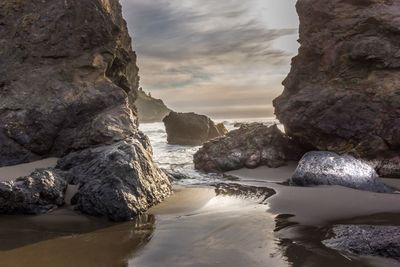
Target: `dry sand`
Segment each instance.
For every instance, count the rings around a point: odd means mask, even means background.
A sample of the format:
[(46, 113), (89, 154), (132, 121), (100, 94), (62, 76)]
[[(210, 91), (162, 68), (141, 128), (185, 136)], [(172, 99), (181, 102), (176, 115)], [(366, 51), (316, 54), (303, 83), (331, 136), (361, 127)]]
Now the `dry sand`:
[(44, 168), (55, 167), (58, 160), (58, 158), (48, 158), (46, 159), (45, 159), (29, 163), (22, 164), (13, 166), (1, 167), (0, 170), (0, 181), (6, 181), (13, 180), (19, 177), (26, 176), (30, 174), (36, 169), (40, 168)]
[[(26, 176), (32, 173), (35, 169), (46, 168), (51, 168), (55, 167), (59, 158), (49, 158), (33, 162), (22, 164), (12, 166), (2, 167), (0, 169), (0, 182), (7, 181), (11, 181), (16, 179), (20, 177)], [(66, 204), (69, 205), (72, 198), (78, 190), (78, 186), (68, 185), (65, 200)]]

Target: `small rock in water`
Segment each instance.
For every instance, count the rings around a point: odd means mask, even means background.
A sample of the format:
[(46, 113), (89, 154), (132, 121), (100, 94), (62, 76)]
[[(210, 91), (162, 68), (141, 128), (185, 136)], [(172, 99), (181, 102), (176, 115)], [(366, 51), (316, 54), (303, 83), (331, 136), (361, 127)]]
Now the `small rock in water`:
[(28, 176), (19, 178), (17, 180), (0, 183), (0, 214), (42, 214), (54, 209), (64, 204), (64, 198), (67, 187), (67, 182), (53, 169), (38, 169)]
[(317, 152), (315, 151), (306, 153), (299, 162), (295, 172), (288, 182), (292, 185), (299, 186), (334, 185), (338, 185), (361, 190), (383, 193), (389, 193), (394, 191), (382, 182), (374, 169), (368, 164), (349, 155), (341, 155), (331, 152)]
[(334, 237), (323, 241), (322, 243), (326, 246), (333, 249), (341, 251), (349, 252), (353, 254), (367, 256), (377, 256), (394, 259), (400, 261), (400, 226), (388, 226), (366, 225), (335, 225), (333, 228)]
[(263, 202), (270, 197), (276, 194), (276, 191), (270, 188), (266, 187), (261, 187), (245, 185), (233, 183), (220, 183), (215, 185), (215, 191), (217, 195), (238, 197), (252, 199), (260, 199), (262, 203)]
[(163, 119), (165, 126), (167, 134), (167, 139), (169, 144), (186, 145), (194, 145), (192, 146), (201, 145), (207, 141), (224, 135), (227, 133), (227, 129), (225, 127), (222, 123), (216, 125), (211, 119), (204, 115), (200, 115), (193, 113), (182, 113), (172, 112)]

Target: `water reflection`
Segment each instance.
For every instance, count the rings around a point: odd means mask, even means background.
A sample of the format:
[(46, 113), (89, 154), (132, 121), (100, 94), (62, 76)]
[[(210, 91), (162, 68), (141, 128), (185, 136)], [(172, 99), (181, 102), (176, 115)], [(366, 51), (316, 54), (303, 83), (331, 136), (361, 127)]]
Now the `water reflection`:
[(400, 214), (376, 214), (374, 215), (355, 218), (338, 222), (332, 222), (321, 227), (313, 226), (303, 226), (290, 221), (291, 215), (280, 215), (275, 218), (276, 226), (275, 230), (277, 238), (276, 243), (279, 247), (283, 256), (285, 257), (289, 265), (295, 267), (318, 267), (322, 266), (329, 267), (357, 267), (380, 266), (398, 266), (397, 263), (393, 263), (393, 261), (382, 258), (360, 257), (346, 253), (342, 253), (324, 246), (321, 241), (332, 237), (332, 226), (337, 223), (346, 224), (363, 223), (383, 225), (388, 224), (399, 223)]
[(156, 230), (152, 239), (146, 246), (129, 261), (129, 266), (135, 267), (182, 266), (224, 266), (237, 267), (250, 266), (255, 267), (260, 266), (288, 266), (286, 261), (282, 257), (274, 241), (274, 217), (266, 211), (268, 205), (262, 204), (267, 196), (274, 195), (274, 191), (270, 189), (237, 184), (218, 184), (216, 188), (216, 195), (210, 198), (201, 208), (178, 214), (157, 216)]
[(151, 215), (144, 215), (139, 217), (134, 221), (122, 224), (112, 224), (105, 222), (93, 222), (87, 223), (80, 221), (80, 223), (72, 222), (78, 228), (74, 231), (68, 221), (60, 222), (51, 221), (49, 218), (45, 218), (39, 222), (37, 217), (35, 218), (36, 222), (31, 224), (25, 219), (17, 217), (0, 218), (1, 237), (0, 266), (4, 267), (25, 266), (35, 267), (50, 266), (65, 267), (69, 266), (80, 267), (107, 267), (111, 266), (116, 267), (123, 267), (127, 266), (127, 260), (135, 255), (152, 237), (155, 227), (155, 217)]

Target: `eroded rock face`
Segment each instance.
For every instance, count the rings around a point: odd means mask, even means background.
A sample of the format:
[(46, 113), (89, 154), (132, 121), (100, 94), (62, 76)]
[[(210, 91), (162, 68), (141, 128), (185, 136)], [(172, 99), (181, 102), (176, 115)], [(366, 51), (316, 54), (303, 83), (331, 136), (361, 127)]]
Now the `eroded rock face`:
[(93, 0), (89, 1), (73, 0), (33, 1), (5, 0), (0, 3), (0, 166), (16, 164), (46, 157), (55, 156), (62, 158), (55, 171), (50, 170), (34, 172), (31, 176), (22, 178), (14, 182), (0, 183), (1, 196), (0, 213), (39, 213), (48, 211), (64, 203), (64, 187), (67, 183), (79, 184), (79, 192), (74, 198), (79, 210), (90, 215), (105, 216), (115, 221), (128, 220), (162, 200), (171, 193), (170, 182), (153, 162), (150, 142), (144, 134), (138, 131), (135, 107), (128, 103), (133, 103), (136, 97), (139, 77), (135, 54), (132, 50), (131, 42), (118, 0)]
[[(278, 118), (284, 125), (287, 134), (315, 150), (324, 150), (342, 153), (351, 152), (362, 158), (373, 159), (382, 156), (389, 159), (399, 154), (400, 148), (400, 42), (400, 22), (398, 18), (400, 11), (400, 2), (388, 0), (370, 0), (366, 1), (344, 0), (298, 0), (297, 7), (300, 19), (300, 45), (299, 54), (293, 59), (290, 73), (283, 83), (285, 87), (283, 94), (274, 101), (275, 111)], [(395, 172), (399, 173), (399, 164)]]
[(67, 187), (67, 182), (53, 169), (40, 169), (42, 170), (37, 170), (28, 176), (19, 178), (14, 181), (4, 182), (0, 183), (0, 214), (41, 214), (52, 210), (60, 206), (64, 205), (64, 198)]
[(334, 237), (323, 241), (322, 243), (328, 247), (334, 249), (344, 252), (365, 256), (376, 256), (394, 259), (395, 260), (400, 261), (400, 227), (398, 226), (359, 225), (335, 225), (333, 228)]
[(88, 149), (70, 154), (59, 161), (56, 167), (62, 171), (64, 177), (72, 184), (79, 184), (79, 189), (77, 194), (73, 199), (77, 209), (86, 214), (97, 216), (104, 216), (115, 221), (123, 221), (132, 219), (135, 216), (146, 211), (150, 207), (161, 202), (165, 198), (170, 195), (172, 191), (169, 179), (165, 174), (152, 163), (152, 156), (151, 151), (145, 149), (142, 143), (137, 140), (132, 138), (121, 141), (111, 145)]
[(194, 156), (194, 160), (195, 168), (201, 170), (208, 172), (221, 172), (239, 169), (244, 167), (253, 168), (263, 165), (271, 167), (279, 167), (285, 165), (288, 160), (299, 160), (304, 150), (295, 144), (292, 140), (279, 130), (277, 126), (275, 125), (269, 127), (258, 123), (242, 125), (240, 129), (234, 130), (230, 132), (224, 137), (218, 138), (205, 143)]
[(72, 150), (77, 150), (101, 144), (108, 144), (127, 138), (136, 132), (136, 118), (127, 104), (127, 92), (137, 90), (138, 78), (138, 69), (136, 65), (136, 56), (131, 47), (131, 40), (121, 13), (121, 8), (117, 0), (96, 0), (92, 1), (64, 0), (45, 1), (39, 0), (26, 1), (14, 0), (5, 0), (0, 3), (0, 148), (0, 166), (16, 164), (51, 156), (61, 156)]
[(362, 190), (383, 193), (390, 193), (394, 190), (383, 183), (374, 169), (368, 164), (349, 155), (337, 155), (336, 153), (319, 151), (320, 152), (309, 152), (304, 155), (300, 161), (293, 175), (288, 182), (292, 185), (301, 186), (332, 185), (337, 185)]
[(200, 115), (193, 113), (182, 113), (172, 112), (163, 119), (168, 137), (167, 138), (169, 144), (190, 145), (201, 145), (207, 141), (212, 139), (218, 137), (225, 135), (227, 131), (224, 125), (222, 124), (215, 125), (215, 124), (211, 119), (204, 115)]

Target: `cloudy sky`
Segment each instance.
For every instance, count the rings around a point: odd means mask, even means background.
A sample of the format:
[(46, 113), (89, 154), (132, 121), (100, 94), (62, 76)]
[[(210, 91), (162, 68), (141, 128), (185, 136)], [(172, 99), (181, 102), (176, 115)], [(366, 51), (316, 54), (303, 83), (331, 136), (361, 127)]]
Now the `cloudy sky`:
[(138, 64), (140, 69), (141, 85), (145, 91), (150, 91), (152, 95), (162, 99), (172, 109), (183, 112), (192, 111), (218, 118), (267, 117), (273, 114), (271, 101), (282, 91), (281, 82), (289, 70), (290, 60), (296, 53), (298, 46), (297, 42), (298, 20), (295, 10), (295, 0), (152, 0), (121, 0), (125, 17), (138, 55)]

